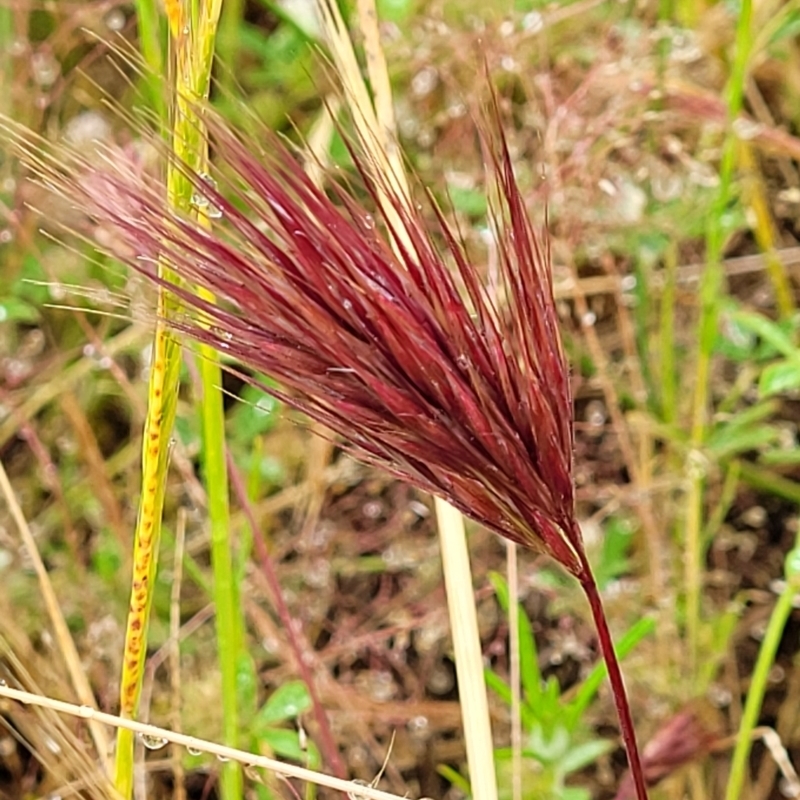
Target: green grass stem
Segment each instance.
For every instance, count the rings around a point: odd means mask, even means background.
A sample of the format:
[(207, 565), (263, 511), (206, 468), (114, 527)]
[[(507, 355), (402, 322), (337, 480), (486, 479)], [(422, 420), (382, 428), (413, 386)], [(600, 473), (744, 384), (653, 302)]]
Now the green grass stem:
[[(730, 201), (736, 156), (737, 140), (733, 130), (729, 130), (724, 143), (721, 162), (719, 189), (706, 226), (706, 265), (701, 277), (700, 290), (700, 317), (697, 330), (698, 351), (692, 413), (691, 448), (687, 465), (688, 483), (685, 543), (686, 626), (690, 674), (694, 675), (698, 665), (698, 651), (700, 635), (703, 552), (703, 517), (706, 471), (702, 451), (709, 429), (709, 414), (711, 361), (717, 334), (720, 301), (723, 295), (724, 281), (722, 254), (726, 232), (724, 222)], [(725, 94), (729, 123), (736, 119), (742, 108), (744, 88), (752, 43), (752, 0), (743, 0), (737, 25), (734, 56)]]
[[(224, 744), (237, 748), (239, 741), (239, 723), (237, 685), (237, 673), (243, 646), (243, 621), (237, 584), (233, 569), (228, 480), (221, 370), (217, 355), (211, 348), (200, 347), (199, 354), (202, 397), (200, 410), (203, 439), (202, 463), (208, 500), (213, 578), (212, 594), (216, 613), (216, 627), (221, 683)], [(188, 36), (182, 24), (173, 33), (177, 55), (176, 102), (173, 135), (173, 147), (179, 163), (184, 163), (197, 173), (206, 173), (208, 164), (208, 147), (202, 120), (197, 111), (198, 105), (207, 100), (222, 4), (222, 0), (211, 0), (201, 3), (192, 0), (188, 13)], [(221, 772), (221, 795), (224, 800), (240, 800), (243, 794), (243, 780), (240, 765), (231, 761), (223, 764)], [(178, 207), (185, 208), (191, 201), (191, 189), (176, 169), (171, 169), (178, 194)], [(201, 223), (210, 224), (209, 220), (200, 214)]]
[(787, 622), (793, 610), (795, 598), (800, 590), (800, 535), (797, 536), (794, 547), (786, 556), (784, 571), (786, 583), (771, 614), (758, 656), (746, 698), (744, 710), (738, 732), (725, 796), (725, 800), (739, 800), (743, 797), (748, 759), (752, 743), (752, 737), (758, 718), (769, 681), (769, 676)]
[(163, 90), (163, 82), (161, 76), (165, 74), (164, 48), (162, 44), (163, 38), (162, 34), (163, 26), (157, 0), (136, 0), (135, 7), (138, 30), (139, 46), (147, 68), (144, 79), (146, 92), (148, 101), (160, 120), (166, 121), (167, 113)]

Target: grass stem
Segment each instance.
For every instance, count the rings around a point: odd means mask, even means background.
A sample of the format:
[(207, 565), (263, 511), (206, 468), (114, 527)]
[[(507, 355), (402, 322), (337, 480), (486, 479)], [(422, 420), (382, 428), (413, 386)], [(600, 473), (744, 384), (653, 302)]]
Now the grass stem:
[[(730, 202), (737, 147), (736, 132), (729, 130), (724, 144), (720, 168), (720, 181), (716, 200), (709, 216), (706, 231), (706, 264), (700, 283), (700, 317), (697, 330), (698, 352), (695, 374), (695, 388), (692, 413), (691, 452), (687, 465), (688, 483), (685, 546), (685, 581), (686, 591), (685, 620), (688, 645), (690, 675), (697, 671), (701, 615), (703, 544), (702, 530), (705, 490), (705, 472), (701, 453), (709, 426), (709, 414), (711, 358), (717, 335), (719, 304), (723, 292), (724, 274), (722, 263), (726, 213)], [(727, 119), (732, 123), (738, 116), (742, 107), (747, 69), (752, 43), (752, 0), (742, 0), (737, 26), (734, 57), (726, 89)]]
[(770, 616), (769, 622), (761, 645), (747, 694), (744, 710), (738, 732), (725, 796), (725, 800), (739, 800), (743, 795), (748, 759), (752, 742), (752, 735), (755, 728), (769, 681), (769, 676), (787, 622), (794, 606), (794, 601), (800, 589), (800, 535), (795, 540), (794, 549), (790, 551), (785, 560), (785, 575), (786, 583)]
[(592, 576), (591, 571), (587, 571), (588, 578), (582, 581), (582, 587), (587, 597), (598, 634), (598, 640), (603, 657), (607, 665), (609, 680), (612, 687), (615, 705), (620, 723), (621, 731), (638, 800), (647, 800), (647, 792), (642, 765), (636, 740), (635, 730), (623, 678), (597, 585)]
[(470, 776), (472, 800), (497, 800), (497, 783), (495, 773), (493, 740), (483, 670), (483, 664), (471, 570), (462, 514), (444, 501), (437, 498), (435, 502), (448, 607), (451, 624), (458, 686), (464, 724), (464, 733)]

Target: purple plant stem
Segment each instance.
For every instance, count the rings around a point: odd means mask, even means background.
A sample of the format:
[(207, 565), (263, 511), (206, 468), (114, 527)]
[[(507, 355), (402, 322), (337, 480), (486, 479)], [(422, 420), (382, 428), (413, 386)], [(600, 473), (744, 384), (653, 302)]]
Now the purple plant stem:
[(324, 758), (337, 777), (346, 778), (347, 772), (331, 731), (325, 710), (320, 700), (306, 656), (311, 650), (301, 633), (300, 628), (290, 611), (285, 601), (272, 559), (269, 553), (262, 533), (257, 523), (239, 472), (229, 453), (228, 466), (231, 483), (239, 503), (245, 514), (252, 531), (255, 550), (263, 573), (271, 591), (277, 614), (286, 632), (301, 677), (309, 691), (316, 721), (319, 729), (320, 745)]
[(648, 800), (645, 778), (636, 738), (635, 731), (626, 690), (600, 594), (588, 561), (583, 552), (578, 554), (584, 572), (579, 578), (583, 590), (588, 600), (597, 632), (601, 652), (606, 664), (622, 735), (635, 788), (637, 800)]

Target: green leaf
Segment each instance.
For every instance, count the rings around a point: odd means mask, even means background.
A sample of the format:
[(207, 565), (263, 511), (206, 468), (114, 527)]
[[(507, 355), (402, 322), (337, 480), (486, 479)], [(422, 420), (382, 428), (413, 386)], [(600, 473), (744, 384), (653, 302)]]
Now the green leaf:
[(560, 800), (591, 800), (591, 792), (583, 787), (564, 787), (561, 792), (560, 796)]
[(259, 742), (266, 745), (273, 753), (284, 758), (288, 758), (303, 763), (306, 759), (306, 750), (301, 746), (298, 732), (295, 730), (276, 728), (265, 728), (258, 737)]
[(780, 431), (773, 425), (758, 425), (749, 430), (738, 428), (724, 429), (716, 434), (708, 444), (708, 451), (717, 459), (723, 459), (752, 450), (758, 450), (773, 444), (780, 439)]
[(772, 449), (768, 450), (759, 456), (759, 462), (767, 465), (784, 466), (794, 466), (800, 464), (800, 448), (796, 447), (789, 449)]
[(580, 744), (573, 744), (559, 763), (559, 768), (563, 775), (567, 775), (572, 772), (579, 770), (593, 763), (602, 755), (612, 750), (614, 746), (612, 742), (604, 740), (595, 740)]
[(31, 304), (21, 299), (14, 297), (9, 297), (0, 302), (0, 323), (7, 322), (19, 322), (32, 324), (38, 322), (41, 317), (37, 308)]
[[(518, 631), (520, 655), (520, 673), (523, 691), (528, 705), (534, 706), (538, 704), (542, 689), (542, 678), (538, 663), (538, 656), (531, 625), (523, 606), (519, 603)], [(501, 607), (508, 615), (509, 605), (509, 596), (507, 584), (503, 576), (496, 572), (490, 572), (488, 577), (494, 589)]]
[[(567, 705), (565, 725), (570, 731), (574, 729), (597, 692), (607, 673), (607, 668), (604, 662), (600, 662), (593, 669), (581, 685), (572, 701)], [(615, 651), (620, 662), (645, 636), (650, 635), (655, 629), (655, 619), (648, 617), (640, 620), (627, 631), (615, 645)]]
[(764, 368), (759, 379), (759, 392), (761, 397), (782, 393), (800, 388), (800, 360), (794, 360), (782, 361), (771, 364)]
[(286, 682), (273, 693), (259, 711), (255, 721), (257, 729), (267, 728), (277, 723), (294, 718), (311, 707), (311, 699), (307, 688), (304, 682), (298, 680)]
[(536, 726), (529, 733), (528, 740), (524, 749), (523, 753), (532, 757), (544, 764), (560, 764), (571, 748), (571, 741), (570, 732), (561, 726), (556, 726), (553, 730), (547, 731), (540, 726)]
[(455, 788), (460, 790), (467, 798), (471, 798), (471, 787), (468, 780), (453, 768), (447, 765), (441, 764), (436, 769), (439, 774), (451, 783)]
[(242, 390), (241, 402), (236, 408), (230, 419), (233, 434), (239, 442), (249, 442), (258, 435), (265, 433), (273, 428), (279, 417), (280, 403), (270, 395), (252, 386), (247, 386)]
[(476, 217), (482, 217), (486, 214), (487, 208), (487, 201), (485, 193), (482, 191), (450, 185), (448, 188), (448, 193), (454, 209), (469, 216)]
[(800, 33), (800, 11), (793, 9), (784, 15), (784, 19), (782, 19), (770, 36), (768, 40), (768, 46), (773, 45), (784, 39), (797, 37)]
[[(730, 316), (731, 320), (737, 323), (743, 328), (755, 334), (776, 351), (790, 359), (800, 359), (800, 354), (794, 341), (794, 337), (790, 335), (790, 331), (785, 330), (783, 325), (773, 321), (762, 315), (742, 310), (734, 310)], [(797, 329), (797, 318), (791, 321), (791, 332)]]
[(238, 655), (236, 671), (237, 695), (241, 709), (248, 719), (256, 712), (257, 702), (257, 693), (259, 684), (258, 677), (254, 661), (247, 652), (243, 652)]
[(103, 529), (99, 537), (99, 543), (92, 555), (92, 563), (93, 571), (105, 581), (112, 583), (118, 581), (120, 569), (123, 561), (122, 556), (122, 549), (116, 537), (111, 535), (110, 531)]
[(377, 0), (378, 13), (379, 19), (398, 24), (405, 22), (411, 15), (415, 9), (415, 0)]
[(601, 591), (609, 583), (628, 571), (630, 564), (629, 553), (632, 541), (632, 531), (630, 523), (621, 517), (611, 517), (604, 527), (601, 553), (599, 559), (594, 567), (595, 578)]

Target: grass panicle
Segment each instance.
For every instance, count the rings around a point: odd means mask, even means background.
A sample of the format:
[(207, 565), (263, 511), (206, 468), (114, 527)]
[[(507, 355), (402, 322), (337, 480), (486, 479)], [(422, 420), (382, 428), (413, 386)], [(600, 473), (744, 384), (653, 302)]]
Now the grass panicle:
[[(341, 188), (334, 189), (341, 206), (316, 188), (277, 136), (259, 154), (217, 119), (209, 122), (218, 149), (237, 182), (230, 200), (201, 177), (192, 177), (195, 192), (222, 214), (226, 224), (218, 231), (205, 231), (192, 220), (167, 213), (160, 186), (109, 161), (107, 170), (75, 185), (100, 227), (113, 233), (117, 254), (137, 270), (168, 285), (186, 306), (175, 325), (187, 334), (279, 380), (281, 398), (352, 442), (363, 458), (448, 501), (499, 534), (551, 556), (577, 577), (583, 577), (582, 546), (575, 524), (572, 478), (572, 407), (567, 364), (560, 344), (547, 253), (528, 220), (507, 153), (498, 154), (495, 168), (507, 206), (498, 212), (507, 224), (500, 236), (508, 307), (495, 303), (452, 231), (437, 211), (455, 275), (426, 233), (422, 218), (399, 202), (395, 208), (410, 238), (412, 251), (400, 245), (397, 259), (376, 221)], [(157, 276), (156, 263), (162, 253), (178, 276), (228, 301), (215, 308), (192, 291)], [(374, 198), (379, 191), (366, 168), (361, 175)], [(469, 300), (463, 301), (458, 282), (462, 282)]]
[[(481, 135), (485, 157), (494, 183), (492, 217), (499, 244), (501, 291), (490, 290), (444, 215), (429, 196), (441, 249), (427, 230), (421, 208), (398, 196), (354, 144), (350, 150), (375, 215), (356, 200), (349, 186), (333, 179), (326, 194), (311, 182), (301, 164), (281, 138), (268, 133), (262, 146), (242, 138), (209, 110), (204, 117), (218, 157), (218, 183), (186, 169), (196, 201), (221, 219), (213, 231), (168, 208), (159, 182), (110, 153), (106, 167), (55, 179), (63, 190), (88, 211), (121, 260), (175, 294), (183, 310), (168, 321), (176, 329), (277, 380), (281, 388), (263, 387), (344, 438), (359, 457), (440, 498), (504, 537), (552, 557), (579, 580), (589, 600), (610, 675), (639, 798), (646, 797), (628, 705), (611, 638), (575, 516), (572, 472), (573, 412), (568, 366), (560, 339), (546, 236), (538, 234), (529, 220), (505, 141), (496, 121), (483, 126)], [(210, 303), (196, 287), (213, 294), (220, 302)], [(166, 259), (171, 271), (159, 275), (158, 264)]]

